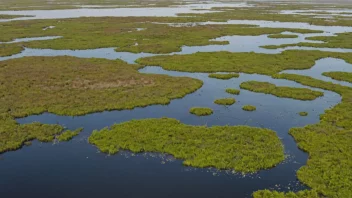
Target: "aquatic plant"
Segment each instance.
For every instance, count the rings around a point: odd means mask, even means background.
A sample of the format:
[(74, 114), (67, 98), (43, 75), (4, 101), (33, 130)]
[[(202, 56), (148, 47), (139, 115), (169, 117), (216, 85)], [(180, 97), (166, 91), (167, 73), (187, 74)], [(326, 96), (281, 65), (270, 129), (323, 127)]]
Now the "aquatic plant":
[(299, 115), (302, 116), (307, 116), (309, 114), (306, 112), (299, 112)]
[[(139, 65), (131, 65), (119, 60), (114, 61), (102, 59), (90, 59), (67, 57), (29, 57), (9, 60), (0, 62), (0, 116), (0, 153), (21, 148), (24, 142), (34, 139), (41, 141), (51, 141), (62, 132), (62, 127), (57, 125), (45, 125), (37, 123), (22, 125), (16, 123), (15, 118), (47, 112), (63, 115), (80, 115), (107, 110), (114, 110), (131, 109), (137, 107), (142, 107), (153, 104), (168, 104), (171, 99), (182, 97), (194, 91), (202, 86), (202, 82), (196, 79), (158, 75), (142, 74), (137, 71)], [(75, 132), (62, 134), (59, 138), (66, 139)]]
[(229, 88), (225, 90), (227, 91), (226, 92), (230, 94), (239, 95), (240, 94), (240, 90), (236, 89), (233, 89)]
[(252, 105), (244, 105), (242, 108), (243, 110), (248, 111), (255, 111), (256, 109), (256, 107)]
[(231, 105), (235, 103), (237, 101), (233, 98), (223, 98), (221, 99), (217, 99), (213, 102), (216, 104), (221, 105)]
[(290, 129), (290, 133), (298, 143), (299, 148), (309, 153), (309, 158), (307, 164), (298, 170), (297, 175), (298, 179), (302, 182), (318, 192), (318, 193), (328, 197), (352, 197), (352, 168), (352, 161), (350, 160), (352, 155), (352, 122), (351, 124), (352, 116), (351, 112), (352, 110), (352, 88), (312, 78), (312, 77), (293, 74), (276, 74), (275, 78), (291, 80), (309, 86), (319, 88), (336, 92), (342, 96), (342, 102), (330, 109), (320, 116), (320, 123), (313, 125), (309, 125), (302, 128), (294, 128)]
[(282, 192), (266, 190), (260, 190), (253, 193), (253, 198), (321, 198), (320, 194), (318, 193), (314, 190), (305, 190), (296, 192)]
[(233, 72), (254, 73), (268, 75), (273, 75), (284, 70), (293, 69), (308, 69), (315, 65), (315, 61), (326, 57), (330, 57), (343, 59), (352, 64), (352, 53), (342, 53), (332, 52), (314, 51), (292, 50), (282, 51), (280, 54), (269, 54), (249, 52), (243, 52), (235, 53), (223, 51), (219, 52), (200, 52), (192, 54), (178, 55), (161, 55), (137, 59), (138, 63), (145, 66), (153, 66), (157, 65), (167, 70), (190, 72)]
[(272, 34), (267, 36), (269, 37), (267, 38), (277, 38), (275, 39), (284, 38), (298, 38), (298, 35), (290, 34)]
[[(51, 40), (33, 41), (20, 44), (24, 46), (30, 48), (63, 50), (70, 49), (74, 50), (79, 49), (116, 48), (116, 51), (137, 53), (144, 52), (161, 54), (181, 51), (182, 46), (226, 45), (229, 41), (217, 41), (212, 39), (223, 36), (230, 35), (256, 35), (280, 33), (286, 31), (296, 32), (307, 31), (311, 32), (312, 30), (293, 29), (285, 28), (264, 28), (252, 25), (203, 25), (188, 27), (173, 27), (163, 23), (198, 21), (209, 21), (205, 18), (200, 16), (196, 18), (184, 17), (177, 18), (175, 17), (86, 17), (70, 19), (48, 20), (15, 21), (10, 23), (3, 23), (0, 26), (1, 41), (10, 41), (17, 38), (49, 36), (63, 36), (60, 38)], [(57, 28), (42, 31), (43, 27), (49, 26), (54, 26)], [(144, 28), (144, 31), (137, 31), (137, 28)]]
[(19, 46), (21, 45), (15, 44), (1, 44), (0, 42), (0, 57), (4, 56), (8, 56), (19, 53), (23, 50), (23, 47)]
[(210, 73), (208, 77), (212, 78), (216, 78), (218, 79), (227, 80), (233, 78), (238, 78), (239, 76), (239, 74), (235, 73), (224, 74), (212, 73), (211, 75)]
[(351, 41), (352, 37), (352, 33), (348, 32), (346, 33), (340, 33), (336, 35), (338, 36), (322, 36), (308, 37), (305, 39), (316, 41), (323, 41), (322, 43), (304, 42), (297, 43), (293, 44), (284, 44), (275, 46), (271, 46), (272, 49), (277, 48), (282, 48), (292, 46), (312, 47), (321, 48), (347, 48), (351, 49), (352, 47), (352, 43)]
[(72, 139), (73, 137), (78, 135), (83, 129), (84, 128), (80, 128), (73, 131), (69, 130), (67, 130), (65, 131), (56, 137), (59, 141), (68, 141)]
[(134, 120), (119, 124), (112, 125), (111, 129), (107, 128), (98, 131), (94, 131), (89, 138), (89, 142), (97, 146), (99, 150), (105, 153), (113, 154), (122, 149), (126, 149), (135, 152), (157, 152), (168, 153), (179, 159), (184, 159), (183, 165), (205, 168), (203, 167), (214, 167), (220, 169), (232, 169), (243, 172), (255, 172), (261, 169), (265, 169), (273, 167), (284, 159), (283, 147), (281, 142), (274, 131), (267, 129), (244, 126), (215, 126), (211, 127), (186, 125), (181, 123), (177, 120), (168, 118), (162, 118), (160, 119), (152, 119)]
[(240, 88), (248, 90), (255, 92), (269, 94), (279, 97), (286, 98), (291, 98), (301, 100), (313, 100), (319, 97), (323, 96), (324, 93), (319, 91), (314, 91), (307, 88), (299, 88), (291, 87), (277, 86), (274, 84), (266, 82), (252, 81), (247, 81), (240, 84)]
[(36, 139), (43, 142), (48, 142), (53, 140), (55, 136), (60, 133), (64, 129), (58, 125), (50, 125), (37, 123), (25, 124), (21, 125), (17, 124), (15, 120), (11, 116), (6, 113), (0, 113), (0, 154), (9, 151), (13, 151), (21, 148), (24, 144), (29, 145), (27, 142)]
[(211, 108), (199, 107), (193, 107), (190, 109), (190, 113), (191, 113), (198, 116), (205, 116), (210, 115), (214, 112), (213, 111)]
[(352, 73), (350, 72), (323, 72), (322, 75), (329, 77), (336, 80), (349, 82), (352, 83)]

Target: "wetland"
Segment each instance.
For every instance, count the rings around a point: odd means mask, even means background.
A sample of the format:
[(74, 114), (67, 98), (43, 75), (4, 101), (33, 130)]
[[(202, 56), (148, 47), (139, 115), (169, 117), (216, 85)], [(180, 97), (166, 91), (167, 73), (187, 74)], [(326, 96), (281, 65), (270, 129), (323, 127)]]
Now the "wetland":
[(119, 195), (125, 197), (237, 197), (271, 198), (300, 197), (310, 198), (327, 197), (352, 197), (352, 179), (352, 121), (352, 52), (351, 45), (352, 21), (347, 17), (351, 3), (309, 4), (293, 2), (283, 5), (278, 2), (200, 2), (146, 1), (135, 2), (85, 1), (76, 2), (56, 0), (51, 5), (39, 0), (31, 2), (18, 0), (17, 5), (5, 0), (0, 7), (0, 192), (3, 197), (103, 197)]

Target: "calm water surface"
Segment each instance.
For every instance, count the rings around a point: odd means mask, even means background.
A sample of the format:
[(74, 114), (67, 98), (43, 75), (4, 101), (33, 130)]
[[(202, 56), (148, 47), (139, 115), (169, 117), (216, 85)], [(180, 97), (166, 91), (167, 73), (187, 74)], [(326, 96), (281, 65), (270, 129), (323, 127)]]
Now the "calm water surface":
[[(319, 90), (324, 92), (324, 96), (312, 101), (302, 101), (275, 97), (275, 96), (241, 90), (240, 96), (225, 93), (226, 88), (238, 88), (241, 82), (252, 80), (270, 82), (280, 86), (307, 87), (291, 81), (275, 79), (262, 75), (241, 73), (239, 78), (224, 80), (208, 78), (208, 74), (167, 71), (157, 66), (141, 68), (142, 73), (164, 74), (174, 76), (186, 76), (202, 80), (205, 84), (199, 90), (180, 99), (172, 100), (169, 105), (156, 105), (132, 110), (116, 111), (108, 111), (73, 117), (69, 116), (60, 116), (48, 113), (17, 119), (20, 124), (31, 123), (35, 121), (50, 124), (60, 124), (72, 130), (84, 126), (84, 131), (70, 142), (48, 143), (42, 143), (34, 141), (33, 145), (14, 152), (5, 153), (0, 156), (0, 193), (2, 197), (10, 198), (27, 196), (34, 197), (99, 197), (103, 196), (136, 197), (250, 197), (252, 192), (261, 189), (273, 189), (283, 191), (306, 189), (298, 180), (297, 182), (296, 171), (307, 162), (307, 154), (299, 150), (292, 137), (288, 135), (289, 129), (319, 122), (319, 115), (340, 102), (342, 98), (337, 94), (329, 91)], [(101, 153), (86, 141), (92, 131), (96, 130), (133, 119), (156, 118), (169, 117), (177, 119), (184, 123), (194, 125), (247, 125), (275, 130), (285, 146), (286, 160), (273, 169), (263, 170), (251, 175), (244, 175), (230, 171), (220, 171), (211, 168), (201, 169), (182, 166), (182, 160), (176, 160), (172, 156), (153, 153), (134, 154), (124, 151), (112, 156)], [(221, 45), (183, 47), (181, 52), (177, 52), (172, 54), (188, 54), (200, 51), (218, 51), (274, 53), (278, 53), (285, 49), (269, 50), (258, 47), (262, 45), (304, 42), (308, 34), (300, 34), (298, 39), (268, 39), (267, 35), (255, 36), (228, 36), (215, 39), (229, 41), (229, 45)], [(31, 49), (27, 48), (22, 53), (8, 57), (0, 57), (0, 61), (27, 56), (56, 56), (67, 55), (79, 57), (92, 57), (112, 59), (120, 58), (132, 64), (137, 58), (155, 55), (146, 53), (135, 54), (126, 52), (115, 52), (113, 48), (85, 50), (67, 50)], [(338, 59), (327, 58), (317, 61), (315, 66), (308, 70), (284, 71), (284, 73), (297, 73), (350, 86), (350, 84), (323, 77), (321, 73), (327, 71), (351, 71), (352, 65)], [(214, 110), (214, 114), (206, 117), (198, 117), (189, 113), (189, 107), (200, 106), (209, 107)], [(223, 97), (234, 97), (237, 101), (233, 106), (220, 106), (213, 103), (214, 100)], [(344, 27), (340, 29), (327, 27), (323, 34), (332, 35), (336, 33), (351, 30)], [(253, 112), (242, 111), (242, 106), (248, 104), (257, 106), (257, 110)], [(306, 111), (310, 114), (304, 118), (297, 114), (301, 111)], [(284, 26), (289, 24), (272, 22), (270, 26)]]

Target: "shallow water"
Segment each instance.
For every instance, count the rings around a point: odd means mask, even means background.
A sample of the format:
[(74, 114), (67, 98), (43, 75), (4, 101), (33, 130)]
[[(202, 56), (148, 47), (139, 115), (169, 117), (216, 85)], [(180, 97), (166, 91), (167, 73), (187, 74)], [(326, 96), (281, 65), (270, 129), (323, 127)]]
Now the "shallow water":
[[(205, 83), (202, 88), (191, 94), (181, 99), (172, 100), (169, 105), (155, 105), (144, 108), (137, 108), (133, 110), (115, 111), (108, 111), (80, 116), (59, 116), (48, 113), (26, 117), (16, 120), (22, 124), (37, 121), (50, 124), (60, 124), (70, 129), (84, 127), (84, 131), (70, 142), (56, 143), (40, 143), (36, 141), (30, 146), (14, 152), (10, 152), (0, 155), (0, 194), (5, 197), (22, 197), (30, 195), (32, 197), (98, 197), (102, 195), (128, 197), (250, 197), (251, 193), (259, 189), (273, 189), (284, 191), (305, 189), (306, 187), (297, 181), (296, 172), (300, 167), (306, 164), (307, 153), (300, 151), (288, 131), (291, 127), (299, 127), (319, 122), (319, 115), (329, 108), (339, 103), (342, 98), (337, 94), (329, 91), (319, 90), (324, 92), (324, 96), (312, 101), (302, 101), (290, 99), (278, 98), (274, 96), (242, 90), (240, 94), (235, 96), (225, 93), (226, 88), (239, 88), (240, 83), (248, 80), (265, 81), (281, 86), (306, 87), (292, 81), (275, 79), (262, 75), (241, 73), (239, 78), (224, 80), (208, 78), (208, 74), (167, 71), (159, 67), (145, 67), (139, 71), (145, 73), (164, 74), (174, 76), (187, 76), (201, 80)], [(134, 119), (155, 118), (168, 117), (175, 118), (187, 124), (212, 126), (217, 125), (246, 125), (269, 128), (276, 131), (284, 144), (287, 159), (276, 167), (268, 170), (264, 170), (252, 175), (244, 175), (227, 171), (220, 171), (213, 169), (203, 169), (184, 167), (181, 160), (175, 160), (168, 155), (152, 154), (132, 154), (128, 152), (121, 152), (116, 155), (111, 156), (98, 152), (94, 146), (87, 143), (87, 139), (92, 131)], [(181, 52), (171, 54), (188, 54), (200, 51), (218, 51), (274, 53), (278, 53), (285, 49), (268, 50), (258, 47), (264, 45), (276, 45), (303, 42), (307, 42), (306, 38), (313, 34), (298, 34), (298, 39), (269, 39), (267, 35), (253, 36), (228, 36), (215, 39), (229, 41), (230, 45), (219, 45), (183, 47)], [(7, 57), (0, 57), (0, 61), (27, 56), (56, 56), (67, 55), (87, 58), (91, 57), (111, 59), (121, 59), (132, 64), (137, 58), (155, 55), (146, 53), (135, 54), (126, 52), (115, 52), (113, 48), (85, 50), (66, 50), (32, 49), (26, 48), (22, 53)], [(351, 71), (352, 65), (338, 59), (327, 58), (317, 61), (315, 66), (308, 70), (282, 71), (286, 73), (296, 73), (306, 75), (344, 85), (352, 86), (320, 75), (325, 71)], [(230, 24), (255, 24), (264, 27), (278, 27), (320, 29), (324, 28), (324, 33), (318, 35), (333, 35), (340, 32), (352, 31), (352, 27), (307, 26), (302, 23), (285, 23), (254, 21), (229, 21)], [(189, 107), (200, 106), (210, 107), (214, 110), (214, 114), (206, 117), (198, 117), (189, 113)], [(217, 105), (212, 102), (221, 97), (234, 97), (238, 101), (234, 105), (227, 107)], [(253, 112), (242, 111), (242, 106), (248, 104), (257, 106), (257, 110)], [(305, 111), (310, 114), (306, 117), (302, 117), (297, 114), (301, 111)]]
[[(20, 20), (45, 19), (60, 19), (67, 18), (90, 17), (125, 17), (129, 16), (140, 17), (153, 17), (166, 17), (177, 16), (177, 14), (186, 13), (205, 13), (216, 12), (208, 10), (214, 7), (221, 7), (225, 6), (230, 7), (250, 7), (252, 6), (245, 3), (241, 3), (221, 4), (214, 3), (212, 4), (191, 4), (174, 7), (167, 7), (127, 8), (101, 8), (97, 9), (91, 8), (71, 9), (61, 10), (36, 10), (14, 11), (0, 11), (0, 14), (11, 15), (21, 15), (34, 16), (32, 17), (23, 17), (11, 19), (1, 20), (0, 21), (1, 22)], [(197, 9), (206, 9), (204, 10), (195, 10)]]
[[(18, 197), (28, 193), (34, 196), (41, 196), (47, 193), (55, 191), (54, 197), (71, 196), (78, 195), (82, 197), (95, 197), (98, 193), (113, 194), (119, 193), (129, 197), (139, 197), (145, 195), (157, 197), (199, 197), (249, 197), (252, 192), (258, 189), (271, 188), (286, 191), (304, 189), (295, 176), (297, 169), (306, 163), (307, 154), (298, 149), (292, 137), (288, 135), (289, 128), (319, 122), (319, 116), (325, 109), (337, 104), (341, 99), (339, 95), (328, 91), (324, 91), (324, 96), (313, 101), (303, 101), (278, 98), (274, 96), (242, 90), (240, 95), (233, 96), (225, 92), (225, 88), (239, 88), (239, 83), (250, 80), (267, 81), (283, 86), (306, 87), (297, 83), (285, 80), (273, 79), (267, 76), (252, 74), (240, 74), (239, 78), (227, 80), (223, 80), (208, 78), (208, 74), (166, 71), (158, 67), (147, 67), (139, 71), (143, 73), (152, 73), (165, 74), (173, 76), (187, 76), (200, 79), (204, 82), (203, 87), (194, 93), (186, 96), (182, 99), (173, 100), (169, 105), (158, 105), (130, 110), (95, 113), (84, 116), (59, 116), (47, 113), (41, 115), (31, 116), (16, 120), (20, 123), (30, 123), (36, 121), (43, 123), (60, 124), (70, 129), (84, 127), (84, 131), (70, 142), (52, 145), (51, 143), (35, 143), (31, 146), (15, 152), (6, 153), (2, 155), (0, 178), (0, 184), (4, 187), (0, 189), (2, 194)], [(153, 158), (142, 154), (135, 156), (124, 152), (116, 155), (110, 156), (98, 152), (94, 146), (87, 143), (86, 139), (93, 130), (133, 119), (155, 118), (169, 117), (178, 119), (187, 124), (198, 125), (246, 125), (269, 128), (275, 130), (285, 145), (285, 151), (288, 156), (286, 160), (273, 169), (261, 171), (253, 175), (234, 174), (228, 171), (217, 171), (213, 169), (200, 169), (181, 166), (182, 161), (178, 160), (166, 163), (165, 156)], [(197, 117), (188, 112), (192, 106), (206, 106), (214, 109), (214, 114), (206, 117)], [(237, 101), (234, 105), (227, 107), (214, 104), (214, 100), (223, 97), (235, 97)], [(257, 105), (257, 110), (253, 112), (242, 111), (241, 107), (246, 104)], [(310, 116), (302, 117), (296, 113), (306, 110)], [(30, 178), (39, 175), (39, 179), (34, 180)], [(56, 191), (56, 187), (66, 191)], [(20, 180), (22, 185), (17, 185)]]
[(335, 80), (328, 77), (322, 75), (323, 72), (339, 71), (346, 72), (352, 72), (352, 65), (348, 63), (347, 64), (344, 60), (331, 58), (325, 58), (317, 61), (315, 66), (310, 69), (304, 70), (287, 70), (280, 72), (283, 73), (298, 74), (300, 75), (311, 76), (311, 77), (336, 84), (340, 84), (340, 85), (352, 87), (352, 83), (341, 81)]
[(26, 38), (22, 38), (14, 39), (13, 41), (5, 42), (0, 42), (0, 44), (8, 44), (12, 43), (27, 42), (33, 41), (48, 40), (57, 39), (63, 37), (61, 36), (45, 36), (43, 37), (36, 37)]

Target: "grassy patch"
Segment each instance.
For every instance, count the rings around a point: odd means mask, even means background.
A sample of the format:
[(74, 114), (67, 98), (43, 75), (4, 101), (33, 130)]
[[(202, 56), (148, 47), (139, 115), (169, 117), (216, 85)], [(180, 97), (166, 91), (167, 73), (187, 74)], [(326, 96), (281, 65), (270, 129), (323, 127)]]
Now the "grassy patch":
[(150, 57), (141, 58), (136, 61), (139, 63), (146, 66), (150, 65), (154, 66), (156, 65), (160, 66), (167, 70), (190, 72), (234, 72), (255, 73), (268, 75), (272, 75), (288, 69), (308, 69), (315, 65), (315, 61), (325, 57), (340, 58), (345, 60), (350, 63), (352, 63), (352, 53), (340, 53), (315, 51), (289, 50), (278, 54), (267, 54), (248, 52), (239, 53), (223, 52), (203, 52), (185, 55), (175, 55), (167, 56), (163, 55)]
[(321, 121), (317, 124), (308, 126), (301, 128), (296, 128), (290, 129), (290, 133), (296, 140), (300, 148), (309, 153), (309, 158), (307, 164), (300, 169), (297, 173), (299, 180), (323, 195), (329, 197), (352, 197), (352, 168), (352, 148), (351, 144), (352, 138), (352, 113), (352, 88), (316, 79), (306, 76), (291, 74), (278, 74), (273, 77), (291, 80), (305, 85), (324, 89), (336, 92), (342, 96), (342, 102), (334, 107), (326, 111), (320, 117)]
[(39, 141), (46, 142), (52, 141), (55, 137), (55, 135), (59, 134), (63, 129), (60, 125), (49, 125), (37, 123), (27, 124), (21, 125), (17, 124), (15, 120), (11, 116), (6, 113), (1, 113), (0, 116), (0, 154), (9, 151), (13, 151), (21, 148), (25, 143), (38, 138)]
[(214, 112), (213, 111), (211, 108), (197, 107), (193, 107), (190, 109), (190, 113), (198, 116), (205, 116), (210, 115)]
[(17, 44), (1, 44), (0, 42), (0, 57), (4, 56), (8, 56), (19, 53), (23, 50), (23, 47)]
[[(82, 17), (84, 18), (53, 20), (36, 20), (16, 21), (0, 24), (0, 32), (1, 36), (0, 41), (10, 41), (16, 38), (50, 36), (62, 36), (62, 38), (51, 40), (37, 41), (33, 41), (21, 44), (28, 48), (53, 49), (61, 50), (68, 49), (91, 49), (113, 47), (117, 47), (116, 51), (130, 52), (137, 53), (141, 52), (156, 53), (167, 53), (181, 51), (182, 46), (201, 46), (213, 44), (220, 45), (229, 44), (225, 41), (212, 41), (211, 39), (223, 36), (232, 35), (251, 35), (274, 34), (286, 31), (297, 32), (301, 32), (301, 29), (273, 28), (263, 28), (251, 25), (204, 25), (188, 27), (172, 27), (166, 24), (157, 24), (153, 22), (174, 22), (209, 21), (205, 18), (201, 17), (194, 18), (184, 17), (179, 18), (175, 17)], [(55, 26), (55, 28), (43, 31), (43, 27)], [(142, 31), (137, 31), (137, 28), (146, 28)]]
[(233, 89), (229, 88), (225, 90), (227, 91), (226, 92), (230, 94), (239, 95), (240, 94), (240, 90), (236, 89)]
[(256, 107), (252, 105), (246, 105), (242, 107), (243, 110), (248, 111), (255, 111), (256, 109)]
[(210, 78), (214, 78), (218, 79), (227, 80), (233, 78), (238, 78), (239, 76), (239, 74), (235, 73), (224, 74), (220, 74), (212, 73), (214, 74), (209, 74), (209, 76)]
[(336, 80), (349, 82), (352, 83), (352, 73), (348, 72), (325, 72), (321, 74), (328, 77), (329, 77)]
[(305, 88), (286, 87), (282, 86), (277, 86), (274, 84), (266, 82), (251, 81), (247, 81), (240, 84), (240, 88), (248, 90), (255, 92), (269, 94), (279, 97), (284, 98), (289, 98), (301, 100), (313, 100), (319, 97), (323, 96), (324, 93), (319, 91), (315, 91)]
[(259, 191), (255, 191), (257, 192), (253, 193), (253, 198), (320, 198), (321, 196), (314, 190), (308, 190), (300, 191), (296, 193), (292, 192), (286, 192), (288, 193), (275, 191), (265, 190), (261, 190)]
[(161, 119), (154, 119), (134, 120), (120, 124), (116, 124), (110, 129), (106, 128), (100, 131), (94, 131), (89, 138), (89, 142), (97, 146), (103, 152), (113, 154), (117, 152), (121, 149), (131, 150), (133, 152), (161, 152), (171, 154), (177, 158), (184, 160), (184, 165), (204, 168), (205, 167), (215, 167), (221, 169), (232, 169), (243, 172), (255, 172), (261, 169), (265, 169), (273, 167), (284, 159), (283, 146), (275, 132), (267, 129), (244, 126), (216, 126), (210, 127), (185, 125), (174, 119), (165, 118)]
[[(131, 65), (119, 60), (114, 61), (102, 59), (85, 59), (65, 56), (66, 57), (29, 57), (4, 61), (0, 61), (0, 153), (20, 148), (24, 142), (34, 139), (42, 141), (50, 141), (62, 131), (62, 127), (55, 125), (44, 125), (37, 123), (22, 125), (17, 124), (14, 118), (49, 112), (61, 115), (80, 115), (107, 110), (114, 110), (131, 109), (137, 107), (142, 107), (153, 104), (168, 104), (171, 99), (179, 98), (191, 93), (202, 86), (202, 82), (194, 79), (161, 75), (140, 74), (137, 70), (139, 65)], [(65, 140), (72, 132), (62, 136)]]
[(141, 74), (137, 70), (139, 65), (131, 65), (119, 60), (93, 59), (76, 58), (64, 56), (65, 57), (27, 57), (18, 59), (14, 59), (0, 62), (0, 77), (1, 81), (0, 88), (1, 97), (0, 112), (7, 112), (16, 117), (21, 117), (33, 114), (38, 114), (44, 112), (49, 112), (62, 115), (81, 115), (94, 112), (109, 110), (131, 109), (135, 107), (142, 107), (153, 104), (168, 104), (171, 99), (180, 98), (196, 90), (202, 86), (202, 81), (184, 77), (171, 77), (164, 75)]
[(57, 136), (57, 139), (60, 141), (68, 141), (72, 139), (73, 137), (78, 135), (83, 129), (84, 128), (80, 128), (78, 129), (77, 129), (73, 131), (69, 130), (65, 131), (64, 132)]
[(274, 38), (278, 39), (283, 38), (298, 38), (298, 35), (290, 34), (272, 34), (267, 36), (269, 37), (267, 38)]
[(309, 114), (306, 112), (299, 112), (299, 115), (302, 116), (307, 116)]
[(20, 15), (6, 15), (0, 14), (0, 19), (11, 19), (23, 17), (30, 17), (32, 16)]
[(221, 99), (217, 99), (213, 102), (216, 104), (221, 105), (231, 105), (235, 103), (237, 101), (233, 98), (223, 98)]

